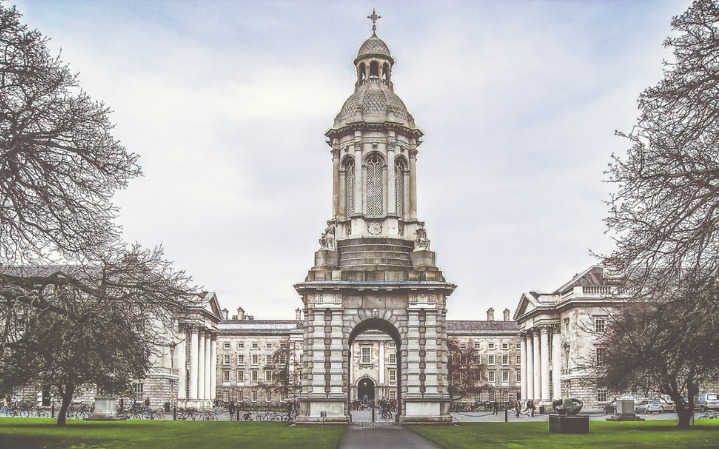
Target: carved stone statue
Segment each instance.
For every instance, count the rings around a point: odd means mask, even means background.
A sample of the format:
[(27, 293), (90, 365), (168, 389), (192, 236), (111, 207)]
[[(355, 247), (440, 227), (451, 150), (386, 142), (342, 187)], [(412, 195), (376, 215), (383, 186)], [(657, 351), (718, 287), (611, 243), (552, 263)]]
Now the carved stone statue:
[(578, 414), (581, 410), (583, 406), (583, 402), (579, 399), (575, 398), (563, 398), (552, 401), (552, 405), (555, 412), (560, 415), (574, 415)]
[(415, 249), (425, 249), (429, 250), (430, 241), (427, 237), (427, 233), (424, 227), (424, 222), (418, 222), (419, 226), (416, 231), (416, 237), (415, 242), (416, 244)]
[(325, 230), (321, 235), (319, 241), (321, 249), (325, 249), (334, 250), (335, 248), (335, 225), (332, 221), (328, 221), (327, 226)]

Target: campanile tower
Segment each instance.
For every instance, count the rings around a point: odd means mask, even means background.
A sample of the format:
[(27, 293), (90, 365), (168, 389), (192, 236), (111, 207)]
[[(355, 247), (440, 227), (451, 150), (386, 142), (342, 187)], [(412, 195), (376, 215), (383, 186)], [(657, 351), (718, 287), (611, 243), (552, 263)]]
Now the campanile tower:
[(417, 218), (417, 161), (422, 134), (403, 102), (394, 92), (393, 75), (394, 60), (386, 43), (376, 35), (377, 13), (372, 12), (372, 34), (361, 46), (353, 62), (356, 69), (354, 91), (345, 102), (326, 135), (332, 158), (332, 215), (319, 239), (320, 246), (305, 281), (294, 285), (304, 304), (305, 332), (300, 422), (348, 421), (350, 392), (358, 386), (349, 369), (352, 342), (361, 332), (374, 329), (384, 332), (396, 342), (397, 362), (398, 419), (403, 422), (450, 421), (447, 370), (446, 300), (456, 286), (447, 282), (437, 266), (424, 223)]

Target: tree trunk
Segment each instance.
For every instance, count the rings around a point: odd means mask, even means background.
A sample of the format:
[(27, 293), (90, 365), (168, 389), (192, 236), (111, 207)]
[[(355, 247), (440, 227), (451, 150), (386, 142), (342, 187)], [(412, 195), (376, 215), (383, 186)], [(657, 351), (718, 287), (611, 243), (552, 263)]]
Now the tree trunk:
[(677, 406), (678, 423), (678, 427), (682, 429), (689, 429), (693, 410), (685, 406), (681, 407)]
[(72, 398), (74, 394), (75, 388), (74, 384), (68, 383), (65, 387), (64, 391), (62, 391), (62, 403), (58, 414), (57, 421), (57, 426), (65, 426), (66, 424), (67, 412), (72, 401)]

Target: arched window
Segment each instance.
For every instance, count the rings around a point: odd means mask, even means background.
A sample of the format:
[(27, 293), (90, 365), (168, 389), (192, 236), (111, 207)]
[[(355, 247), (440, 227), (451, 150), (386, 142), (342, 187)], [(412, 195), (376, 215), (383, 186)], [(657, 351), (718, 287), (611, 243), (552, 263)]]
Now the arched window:
[(366, 77), (366, 67), (364, 63), (359, 64), (358, 73), (359, 80), (360, 82), (364, 82)]
[(384, 165), (384, 159), (379, 153), (371, 153), (366, 159), (366, 182), (367, 216), (381, 216), (384, 211), (383, 191)]
[(375, 79), (379, 78), (379, 65), (377, 61), (371, 61), (370, 64), (370, 79), (374, 78)]
[(355, 163), (353, 158), (347, 157), (343, 163), (343, 167), (345, 174), (344, 197), (345, 195), (345, 215), (348, 219), (354, 213), (355, 209)]
[(399, 218), (403, 218), (404, 208), (405, 182), (405, 174), (407, 171), (407, 161), (402, 157), (395, 158), (395, 183), (394, 187), (395, 191), (395, 196), (396, 212)]

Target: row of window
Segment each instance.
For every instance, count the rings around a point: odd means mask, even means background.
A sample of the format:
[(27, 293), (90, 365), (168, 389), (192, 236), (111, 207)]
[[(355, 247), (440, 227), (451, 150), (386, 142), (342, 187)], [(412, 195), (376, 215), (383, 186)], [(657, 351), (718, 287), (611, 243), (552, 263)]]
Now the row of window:
[[(360, 349), (360, 364), (372, 364), (372, 346), (362, 346)], [(397, 355), (396, 352), (388, 352), (389, 359), (388, 364), (396, 364), (396, 359)]]
[[(501, 370), (501, 382), (508, 383), (510, 378), (510, 370)], [(488, 371), (488, 379), (487, 379), (489, 383), (496, 383), (496, 371)], [(521, 371), (516, 369), (516, 382), (521, 382)]]
[[(257, 342), (252, 342), (250, 345), (251, 349), (260, 349), (260, 344)], [(267, 342), (264, 347), (267, 349), (273, 349), (275, 345), (271, 342)], [(245, 349), (245, 342), (237, 342), (237, 349)], [(287, 343), (285, 342), (279, 342), (279, 349), (287, 349)], [(227, 350), (231, 349), (231, 343), (225, 342), (222, 348)]]
[[(245, 370), (239, 368), (236, 372), (236, 379), (237, 383), (241, 383), (245, 381)], [(259, 376), (259, 370), (249, 370), (250, 378), (249, 380), (252, 382), (258, 382), (260, 377)], [(264, 382), (268, 382), (268, 383), (272, 381), (272, 370), (264, 370)], [(230, 382), (230, 376), (231, 370), (225, 369), (223, 372), (223, 382)]]
[[(493, 350), (497, 349), (497, 345), (494, 343), (487, 343), (487, 350)], [(501, 350), (510, 350), (510, 343), (501, 343)], [(474, 349), (481, 349), (481, 341), (474, 341)], [(467, 342), (463, 341), (460, 344), (460, 349), (467, 349)], [(521, 344), (516, 342), (515, 348), (520, 350)]]

